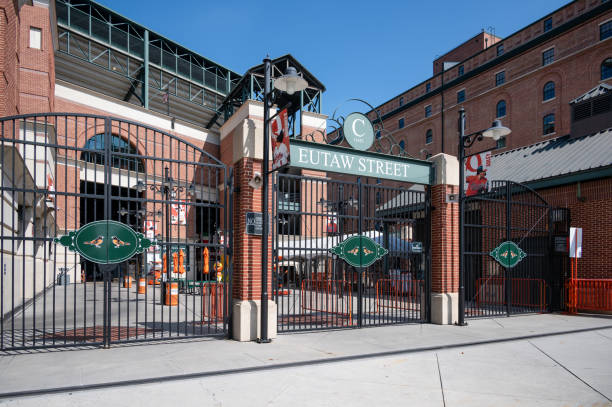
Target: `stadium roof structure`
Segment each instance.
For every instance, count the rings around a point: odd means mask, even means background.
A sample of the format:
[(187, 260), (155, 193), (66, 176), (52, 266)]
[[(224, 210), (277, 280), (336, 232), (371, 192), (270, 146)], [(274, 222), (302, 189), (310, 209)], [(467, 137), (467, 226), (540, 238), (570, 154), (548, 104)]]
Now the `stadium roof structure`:
[(239, 74), (91, 0), (55, 0), (56, 24), (56, 75), (58, 79), (164, 114), (204, 127), (219, 110), (227, 96), (237, 85), (241, 78)]
[[(294, 67), (299, 75), (307, 81), (308, 86), (303, 92), (295, 93), (292, 97), (278, 94), (274, 104), (282, 107), (291, 101), (290, 116), (297, 111), (303, 109), (320, 114), (321, 108), (321, 94), (326, 90), (324, 85), (297, 60), (289, 53), (271, 61), (271, 79), (282, 76), (288, 67)], [(219, 112), (210, 120), (206, 127), (210, 128), (214, 125), (218, 125), (218, 121), (222, 116), (225, 121), (248, 99), (263, 101), (264, 85), (264, 64), (262, 63), (247, 70), (238, 83), (231, 91), (223, 102)], [(290, 119), (290, 128), (294, 125), (295, 121)]]

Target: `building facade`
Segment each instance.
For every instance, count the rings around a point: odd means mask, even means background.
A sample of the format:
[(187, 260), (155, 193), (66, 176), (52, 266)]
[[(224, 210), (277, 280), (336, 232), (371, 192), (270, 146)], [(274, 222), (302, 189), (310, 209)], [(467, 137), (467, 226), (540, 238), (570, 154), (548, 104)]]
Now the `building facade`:
[(498, 147), (502, 151), (569, 134), (571, 129), (570, 101), (601, 83), (612, 83), (610, 67), (612, 55), (611, 35), (612, 19), (612, 6), (608, 1), (583, 0), (571, 2), (503, 39), (488, 33), (481, 33), (435, 60), (433, 64), (433, 76), (413, 87), (400, 93), (377, 107), (369, 114), (372, 121), (381, 120), (383, 125), (381, 137), (390, 136), (410, 156), (422, 158), (439, 153), (457, 154), (458, 136), (457, 123), (459, 106), (466, 109), (466, 134), (489, 128), (493, 120), (500, 119), (504, 125), (512, 130), (512, 134), (497, 146), (491, 142), (487, 145), (477, 144), (478, 149)]

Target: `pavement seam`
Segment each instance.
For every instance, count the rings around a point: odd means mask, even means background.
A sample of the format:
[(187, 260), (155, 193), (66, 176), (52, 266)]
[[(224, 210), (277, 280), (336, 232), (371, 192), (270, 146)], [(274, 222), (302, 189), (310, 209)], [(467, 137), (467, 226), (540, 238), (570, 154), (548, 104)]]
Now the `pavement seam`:
[(612, 337), (610, 337), (599, 332), (594, 332), (597, 334), (601, 336), (610, 340), (612, 340)]
[(440, 367), (438, 355), (437, 351), (435, 354), (436, 358), (437, 365), (439, 377), (441, 392), (442, 396), (443, 406), (446, 407), (445, 396), (444, 392), (443, 383)]
[(526, 341), (538, 350), (569, 373), (587, 386), (610, 402), (612, 402), (612, 399), (611, 399), (591, 385), (573, 372), (568, 368), (560, 362), (544, 351), (532, 342), (531, 340)]
[(469, 346), (475, 346), (524, 340), (603, 330), (612, 328), (612, 324), (600, 327), (584, 328), (572, 330), (504, 338), (492, 339), (426, 347), (422, 347), (364, 354), (352, 355), (329, 358), (273, 364), (262, 366), (254, 366), (205, 372), (200, 372), (116, 381), (112, 382), (95, 383), (77, 386), (70, 386), (0, 393), (0, 399), (17, 398), (60, 393), (93, 390), (116, 387), (123, 387), (137, 385), (141, 385), (171, 381), (194, 379), (224, 375), (248, 373), (263, 371), (343, 362), (381, 357), (394, 356), (404, 354), (451, 349)]

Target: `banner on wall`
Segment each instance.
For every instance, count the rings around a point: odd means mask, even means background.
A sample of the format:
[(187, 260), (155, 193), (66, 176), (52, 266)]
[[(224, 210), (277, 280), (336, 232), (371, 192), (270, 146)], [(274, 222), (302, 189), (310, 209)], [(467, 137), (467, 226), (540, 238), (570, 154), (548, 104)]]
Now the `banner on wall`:
[(156, 236), (158, 232), (158, 226), (156, 221), (145, 221), (145, 236), (150, 239), (154, 239)]
[(173, 203), (170, 207), (170, 212), (171, 224), (176, 225), (186, 225), (186, 204), (178, 203)]
[(464, 176), (464, 188), (465, 196), (471, 196), (490, 191), (490, 185), (487, 176), (487, 172), (491, 165), (491, 152), (489, 151), (478, 154), (471, 155), (465, 159)]
[(278, 115), (271, 120), (270, 128), (271, 138), (271, 143), (273, 158), (271, 170), (272, 172), (290, 164), (290, 146), (289, 139), (288, 116), (287, 109), (283, 109)]

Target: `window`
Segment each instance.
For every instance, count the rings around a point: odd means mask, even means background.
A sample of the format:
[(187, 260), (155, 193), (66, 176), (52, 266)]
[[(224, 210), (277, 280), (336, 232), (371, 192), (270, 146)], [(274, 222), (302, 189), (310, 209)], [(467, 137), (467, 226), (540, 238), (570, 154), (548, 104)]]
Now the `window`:
[(404, 127), (405, 121), (404, 123), (404, 118), (402, 118), (398, 120), (398, 128), (400, 129)]
[(28, 47), (36, 49), (41, 49), (41, 30), (40, 28), (30, 27), (30, 34), (29, 39), (30, 43)]
[(425, 117), (430, 117), (432, 112), (431, 105), (429, 105), (425, 107)]
[(544, 21), (544, 25), (543, 29), (545, 33), (546, 32), (552, 29), (553, 24), (552, 19), (552, 17), (545, 19)]
[(429, 129), (426, 131), (426, 135), (425, 140), (426, 144), (431, 144), (433, 141), (433, 134), (431, 129)]
[(554, 98), (555, 96), (555, 83), (551, 81), (549, 81), (544, 85), (543, 90), (543, 101), (549, 100)]
[(497, 47), (497, 56), (499, 56), (503, 55), (504, 51), (504, 44), (499, 44)]
[(506, 146), (506, 137), (504, 136), (497, 140), (496, 144), (496, 148), (498, 149), (503, 148)]
[(427, 83), (426, 86), (426, 92), (430, 92), (431, 88), (431, 83)]
[(461, 64), (458, 68), (458, 76), (460, 76), (464, 75), (464, 66), (462, 65)]
[[(104, 134), (99, 134), (92, 137), (85, 143), (84, 148), (91, 151), (83, 151), (81, 155), (81, 160), (101, 165), (104, 165)], [(127, 157), (112, 155), (111, 167), (133, 171), (144, 172), (144, 165), (142, 160), (134, 157)], [(139, 154), (135, 148), (123, 139), (115, 135), (111, 135), (111, 151), (116, 153), (131, 154)]]
[(505, 100), (501, 100), (497, 103), (496, 108), (496, 118), (500, 118), (506, 116), (506, 104)]
[(602, 62), (601, 67), (601, 80), (604, 80), (612, 77), (612, 58), (608, 58)]
[(381, 137), (381, 131), (379, 130), (377, 130), (375, 134), (376, 139), (380, 139)]
[(461, 102), (465, 101), (465, 89), (458, 91), (457, 93), (457, 103), (461, 103)]
[(402, 152), (403, 151), (405, 150), (405, 142), (406, 141), (402, 140), (399, 142), (399, 146)]
[(612, 20), (600, 25), (600, 40), (603, 40), (608, 38), (612, 36)]
[(404, 97), (400, 97), (399, 102), (399, 106), (402, 106), (404, 102)]
[(505, 83), (505, 71), (504, 71), (497, 73), (495, 76), (495, 85), (498, 86), (503, 85), (501, 84)]
[(555, 132), (555, 118), (554, 114), (549, 114), (543, 117), (543, 134), (545, 135), (550, 134)]
[(548, 65), (554, 61), (554, 48), (550, 48), (552, 49), (547, 50), (542, 53), (542, 66)]

